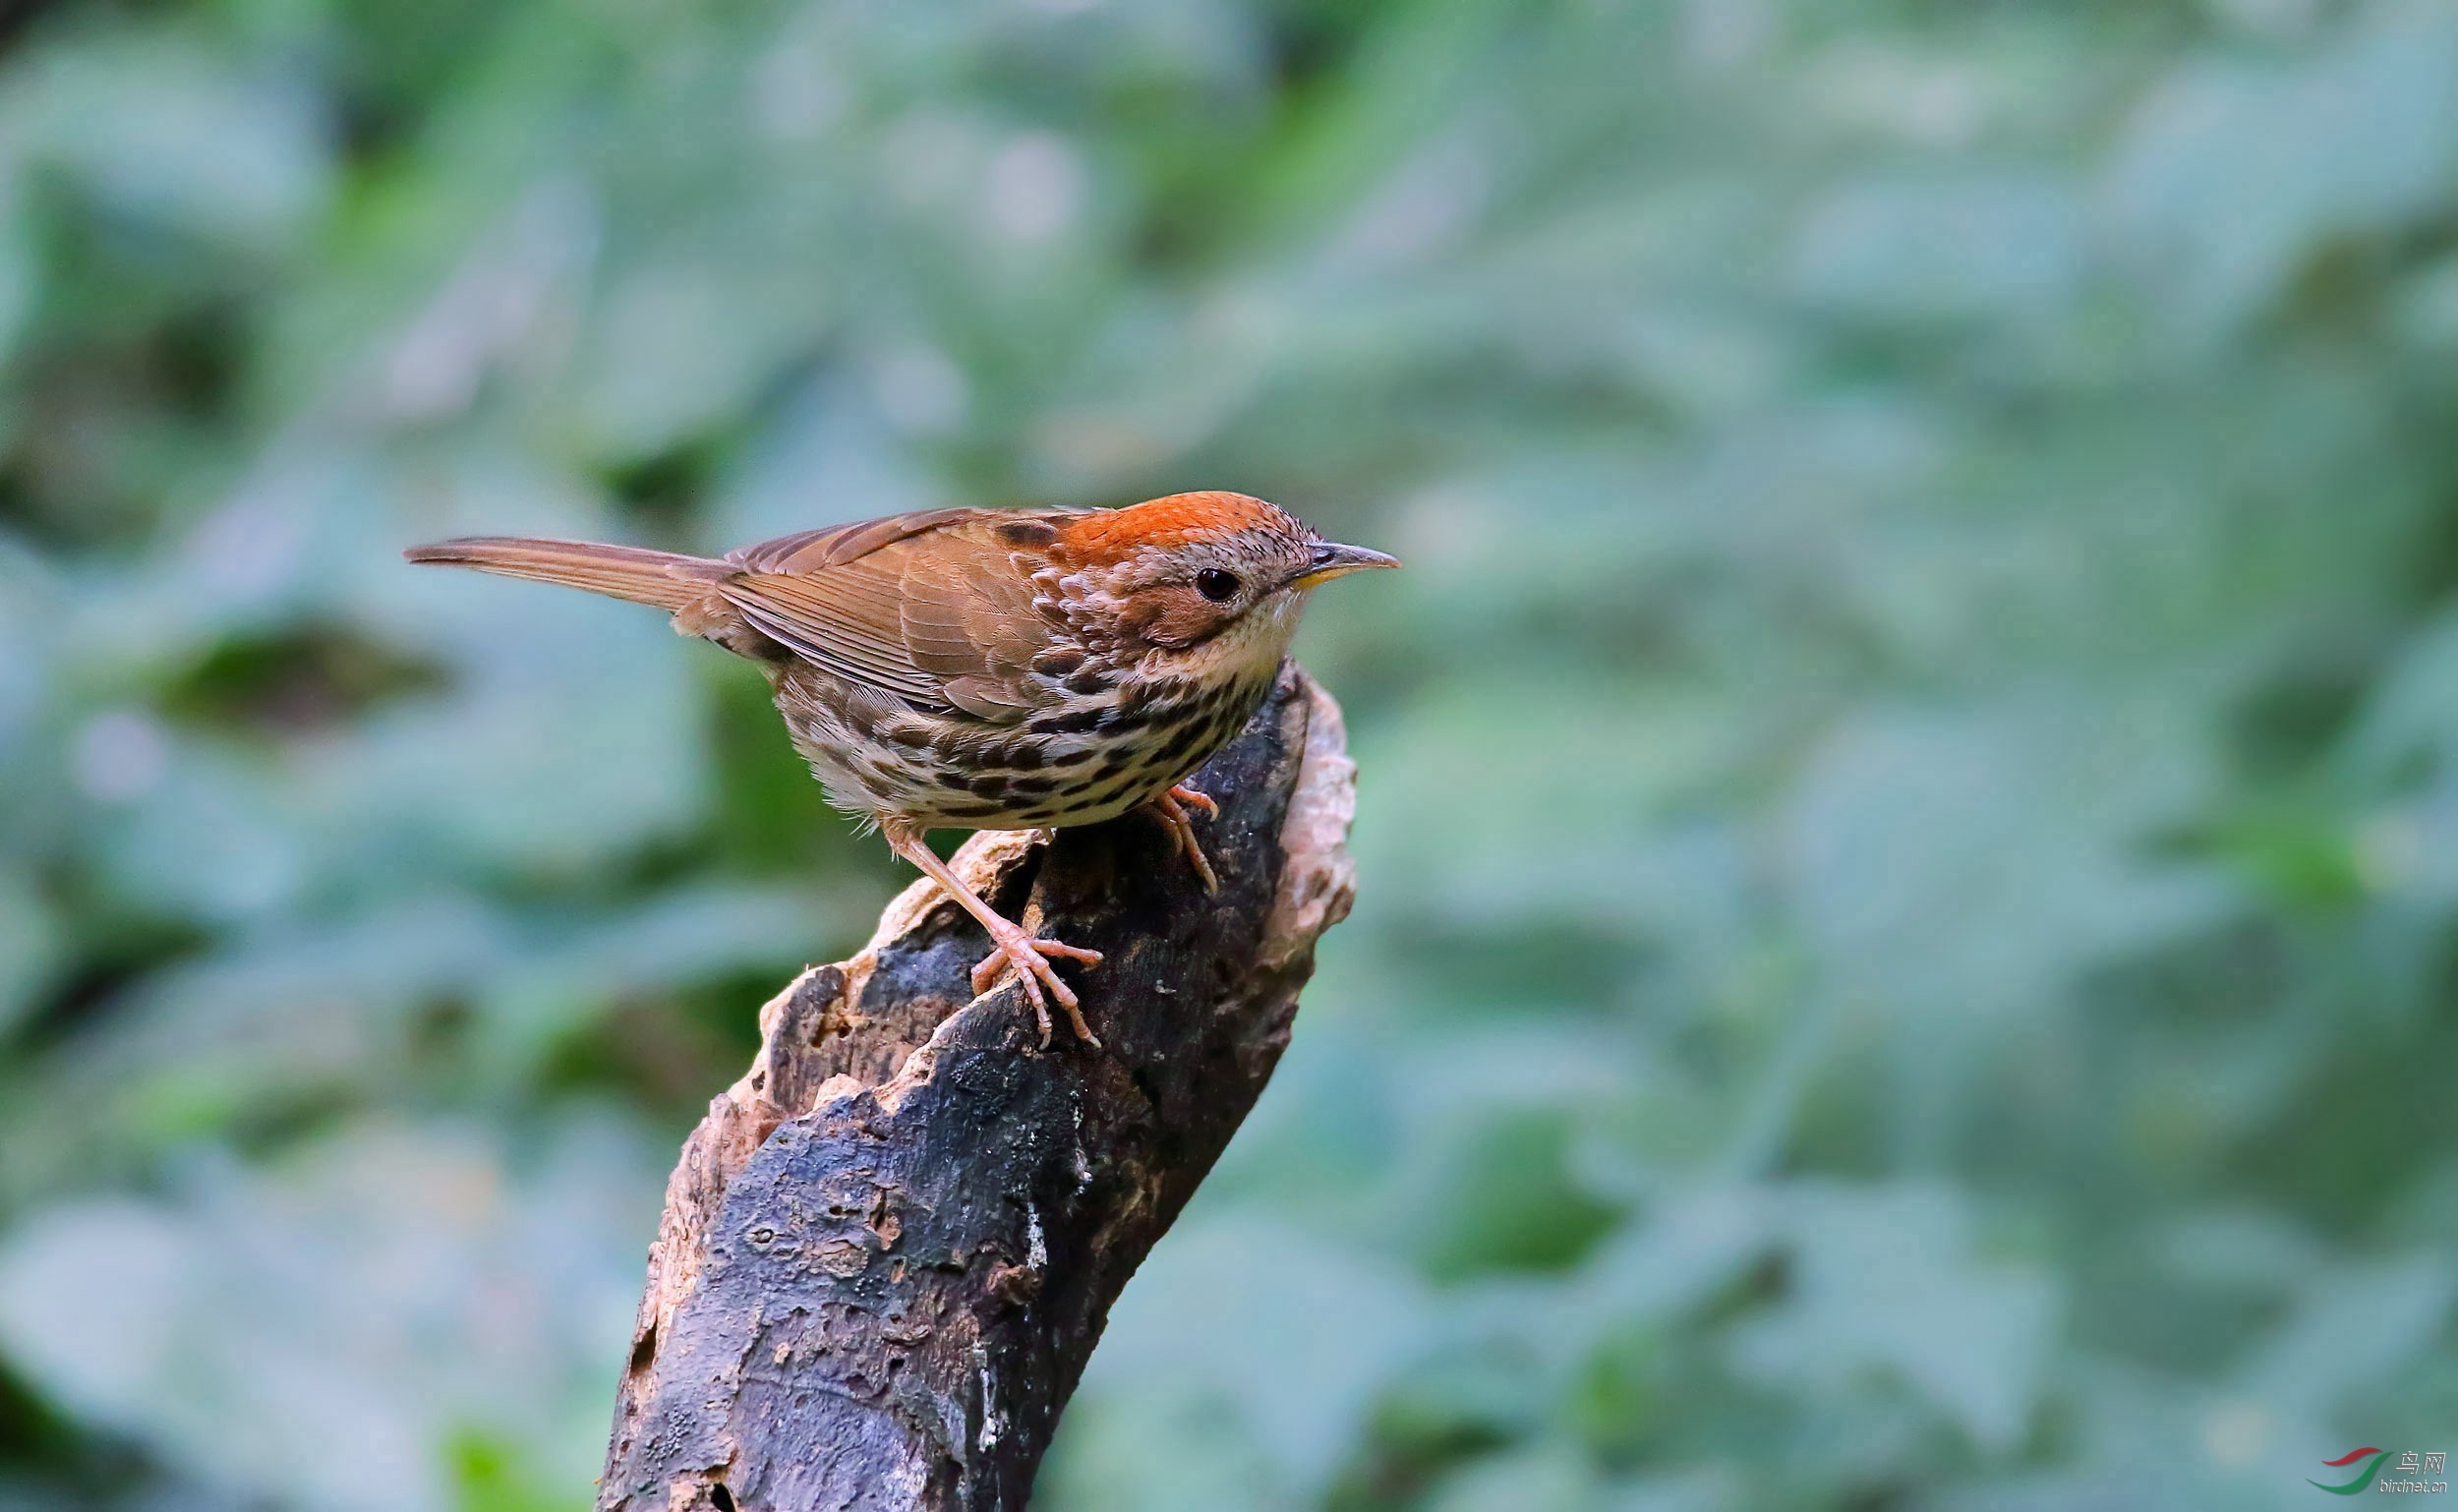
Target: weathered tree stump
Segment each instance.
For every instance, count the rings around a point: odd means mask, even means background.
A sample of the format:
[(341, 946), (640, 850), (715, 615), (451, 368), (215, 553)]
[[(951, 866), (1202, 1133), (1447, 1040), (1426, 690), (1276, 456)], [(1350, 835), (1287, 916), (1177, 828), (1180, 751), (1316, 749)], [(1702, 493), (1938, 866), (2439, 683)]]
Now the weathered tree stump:
[(966, 973), (989, 949), (983, 931), (925, 882), (893, 902), (870, 945), (849, 961), (809, 969), (762, 1012), (763, 1046), (748, 1075), (713, 1102), (672, 1177), (599, 1493), (600, 1512), (1022, 1512), (1048, 1440), (1120, 1291), (1221, 1153), (1283, 1052), (1317, 936), (1347, 913), (1354, 873), (1345, 851), (1354, 785), (1337, 706), (1291, 663), (1257, 720), (1194, 780), (1222, 809), (1201, 831), (1222, 886), (1206, 896), (1159, 825), (1138, 817), (1055, 837), (984, 833), (960, 850), (955, 867), (1027, 930), (1104, 951), (1099, 968), (1070, 971), (1104, 1049), (1089, 1052), (1060, 1031), (1045, 1051), (1013, 979), (974, 1002)]

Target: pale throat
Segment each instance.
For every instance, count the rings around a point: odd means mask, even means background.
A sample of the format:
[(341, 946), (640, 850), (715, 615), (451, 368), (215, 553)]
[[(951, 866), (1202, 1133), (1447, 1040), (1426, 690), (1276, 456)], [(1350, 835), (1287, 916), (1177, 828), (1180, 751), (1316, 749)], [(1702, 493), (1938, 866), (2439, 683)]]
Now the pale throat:
[(1224, 630), (1196, 646), (1166, 653), (1165, 667), (1175, 674), (1249, 684), (1270, 679), (1289, 649), (1305, 608), (1306, 593), (1284, 588), (1259, 601)]

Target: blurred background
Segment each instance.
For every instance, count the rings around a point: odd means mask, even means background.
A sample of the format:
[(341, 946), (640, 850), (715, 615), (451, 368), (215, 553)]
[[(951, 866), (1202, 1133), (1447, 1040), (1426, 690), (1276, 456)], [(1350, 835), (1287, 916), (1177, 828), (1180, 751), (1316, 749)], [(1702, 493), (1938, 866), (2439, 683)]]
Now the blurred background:
[(1041, 1481), (1042, 1512), (1963, 1512), (2307, 1507), (2349, 1448), (2458, 1450), (2458, 14), (2448, 0), (23, 0), (0, 9), (0, 1496), (5, 1512), (573, 1512), (587, 1504), (666, 1168), (704, 1102), (747, 1062), (757, 1005), (803, 963), (851, 951), (905, 873), (821, 805), (747, 669), (627, 605), (399, 565), (399, 546), (458, 532), (571, 534), (713, 551), (817, 523), (951, 502), (1118, 502), (1193, 487), (1254, 491), (1411, 567), (1322, 595), (1302, 651), (1346, 703), (1363, 768), (1358, 914), (1327, 941), (1287, 1063), (1208, 1188), (1125, 1297)]

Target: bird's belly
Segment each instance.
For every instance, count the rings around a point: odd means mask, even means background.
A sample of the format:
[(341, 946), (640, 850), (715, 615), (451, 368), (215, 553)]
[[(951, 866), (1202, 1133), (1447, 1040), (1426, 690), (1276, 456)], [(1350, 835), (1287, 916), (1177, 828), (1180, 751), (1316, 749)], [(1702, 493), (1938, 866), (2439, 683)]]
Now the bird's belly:
[(780, 681), (777, 700), (796, 747), (840, 809), (898, 819), (920, 828), (1002, 829), (1063, 828), (1098, 823), (1130, 812), (1192, 773), (1241, 729), (1269, 683), (1148, 708), (1139, 719), (1111, 710), (1079, 711), (1010, 727), (872, 708), (816, 678), (789, 677)]

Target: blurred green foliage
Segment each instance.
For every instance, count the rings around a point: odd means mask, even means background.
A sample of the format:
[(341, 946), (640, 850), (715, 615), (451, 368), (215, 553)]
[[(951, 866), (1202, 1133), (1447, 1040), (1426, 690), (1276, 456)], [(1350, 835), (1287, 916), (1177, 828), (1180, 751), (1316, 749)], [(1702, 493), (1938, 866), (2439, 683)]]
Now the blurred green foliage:
[(855, 946), (899, 873), (821, 806), (743, 669), (622, 605), (399, 566), (400, 545), (462, 531), (570, 533), (715, 549), (811, 524), (949, 501), (1120, 501), (1186, 487), (1242, 488), (1408, 558), (1411, 571), (1324, 595), (1305, 653), (1347, 703), (1364, 774), (1358, 916), (1331, 939), (1281, 1076), (1193, 1210), (1127, 1294), (1042, 1481), (1052, 1512), (1619, 1512), (2309, 1506), (2318, 1463), (2355, 1445), (2458, 1446), (2458, 9), (2442, 0), (983, 0), (81, 2), (11, 11), (0, 105), (0, 1508), (537, 1512), (580, 1505), (595, 1468), (665, 1162), (703, 1100), (744, 1063), (757, 1002), (797, 965)]

